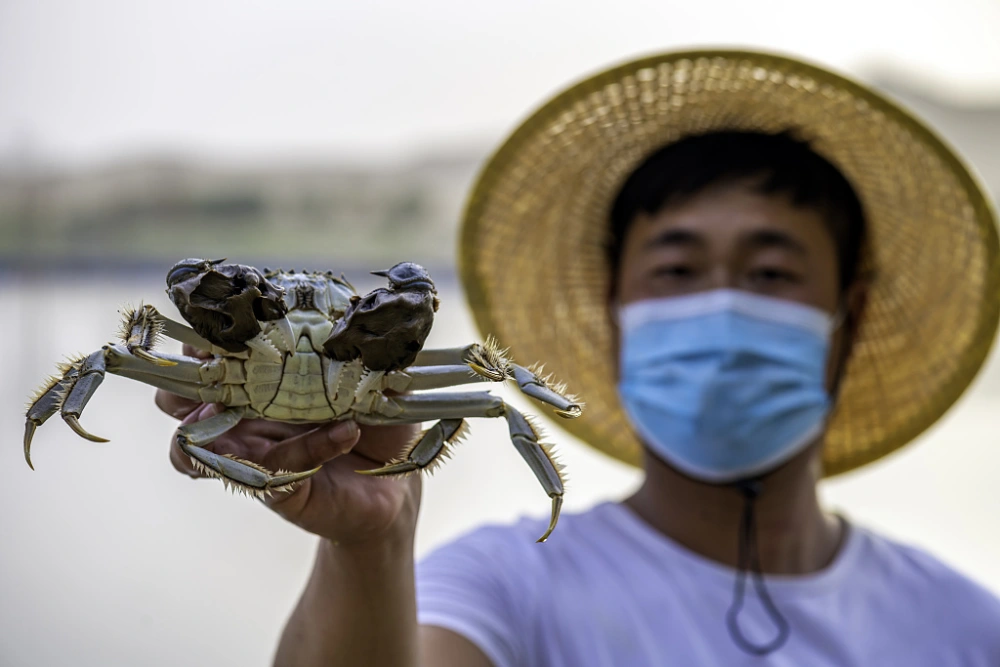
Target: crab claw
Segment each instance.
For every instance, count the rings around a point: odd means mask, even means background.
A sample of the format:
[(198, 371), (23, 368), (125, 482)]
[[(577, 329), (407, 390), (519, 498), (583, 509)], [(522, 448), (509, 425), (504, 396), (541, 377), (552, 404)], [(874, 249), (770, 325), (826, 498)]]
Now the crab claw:
[(400, 289), (413, 288), (428, 290), (437, 294), (434, 284), (425, 268), (412, 262), (401, 262), (386, 270), (372, 271), (370, 274), (387, 278), (390, 284), (390, 288), (394, 290)]
[(258, 335), (262, 330), (261, 323), (283, 318), (287, 312), (283, 289), (272, 283), (254, 267), (235, 264), (224, 264), (222, 260), (186, 259), (174, 265), (167, 275), (167, 293), (184, 318), (198, 334), (210, 342), (230, 352), (238, 353), (247, 350), (246, 341)]

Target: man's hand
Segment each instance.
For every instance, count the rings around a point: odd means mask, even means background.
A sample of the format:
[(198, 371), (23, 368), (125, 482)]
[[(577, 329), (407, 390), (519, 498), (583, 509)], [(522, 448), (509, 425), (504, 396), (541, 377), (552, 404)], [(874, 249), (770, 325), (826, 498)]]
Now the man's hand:
[[(412, 539), (420, 497), (420, 481), (417, 475), (403, 479), (375, 478), (357, 474), (357, 470), (379, 467), (396, 456), (416, 436), (417, 426), (359, 426), (351, 420), (319, 425), (299, 425), (256, 419), (245, 420), (205, 448), (220, 454), (231, 454), (260, 464), (271, 470), (304, 471), (323, 465), (318, 473), (299, 483), (290, 493), (278, 492), (264, 502), (284, 518), (308, 531), (345, 546), (376, 542)], [(155, 397), (160, 409), (187, 424), (202, 420), (218, 412), (222, 406), (197, 403), (160, 390)], [(202, 477), (172, 439), (169, 457), (176, 469), (192, 477)], [(186, 345), (183, 353), (193, 356), (205, 356)]]

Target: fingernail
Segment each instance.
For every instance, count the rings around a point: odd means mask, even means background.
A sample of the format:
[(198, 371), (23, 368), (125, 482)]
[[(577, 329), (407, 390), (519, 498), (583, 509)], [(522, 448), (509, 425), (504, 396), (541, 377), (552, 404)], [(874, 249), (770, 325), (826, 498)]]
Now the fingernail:
[(358, 427), (355, 421), (349, 420), (338, 423), (329, 429), (328, 434), (328, 438), (333, 442), (341, 442), (353, 440), (358, 431)]

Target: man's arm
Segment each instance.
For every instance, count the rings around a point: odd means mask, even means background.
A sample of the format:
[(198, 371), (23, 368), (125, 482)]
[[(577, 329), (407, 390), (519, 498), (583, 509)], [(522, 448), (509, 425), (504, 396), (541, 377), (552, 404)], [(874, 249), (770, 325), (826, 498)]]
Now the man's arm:
[(474, 644), (450, 630), (417, 624), (412, 539), (396, 546), (383, 542), (363, 547), (337, 547), (327, 540), (321, 540), (312, 573), (306, 588), (286, 626), (274, 661), (275, 667), (335, 666), (339, 665), (393, 667), (491, 667), (492, 663)]
[[(356, 474), (356, 470), (377, 467), (392, 459), (416, 435), (416, 426), (357, 427), (353, 422), (339, 422), (318, 427), (248, 419), (208, 446), (213, 451), (256, 461), (273, 470), (308, 470), (322, 464), (322, 470), (298, 485), (291, 493), (278, 493), (264, 502), (282, 517), (321, 538), (313, 572), (304, 593), (286, 627), (274, 663), (281, 666), (332, 665), (404, 667), (420, 665), (490, 667), (490, 662), (467, 640), (450, 631), (428, 628), (418, 632), (415, 600), (413, 543), (421, 492), (419, 475), (403, 479), (377, 479)], [(199, 404), (160, 390), (156, 402), (163, 411), (190, 424), (216, 413), (214, 406)], [(173, 442), (170, 459), (178, 470), (192, 477), (202, 476)], [(193, 348), (184, 348), (187, 354), (198, 354)]]

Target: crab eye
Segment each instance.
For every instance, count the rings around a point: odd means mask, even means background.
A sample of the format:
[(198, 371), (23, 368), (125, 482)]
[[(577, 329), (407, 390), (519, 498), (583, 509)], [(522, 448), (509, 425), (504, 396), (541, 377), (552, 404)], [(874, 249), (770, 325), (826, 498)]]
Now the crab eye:
[(172, 270), (167, 279), (168, 285), (173, 285), (188, 279), (196, 275), (200, 272), (198, 269), (190, 267), (180, 267)]

